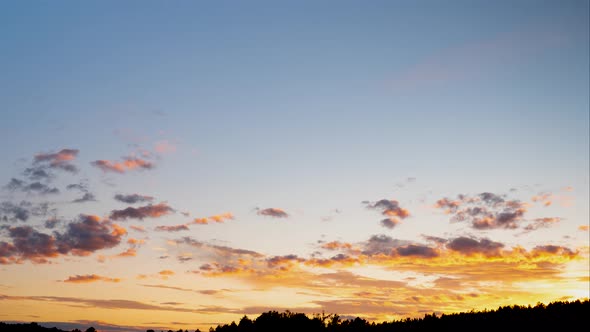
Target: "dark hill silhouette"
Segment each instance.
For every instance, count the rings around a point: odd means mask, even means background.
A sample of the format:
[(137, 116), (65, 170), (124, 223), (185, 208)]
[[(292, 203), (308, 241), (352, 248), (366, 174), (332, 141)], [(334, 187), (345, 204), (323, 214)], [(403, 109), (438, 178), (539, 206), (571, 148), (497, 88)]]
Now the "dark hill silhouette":
[[(236, 324), (235, 322), (210, 328), (209, 332), (384, 332), (427, 331), (479, 331), (490, 331), (497, 332), (517, 330), (526, 331), (567, 331), (578, 330), (590, 322), (590, 300), (581, 300), (571, 302), (557, 301), (547, 305), (540, 303), (533, 307), (516, 305), (499, 307), (495, 310), (474, 311), (441, 315), (427, 314), (422, 318), (409, 318), (379, 323), (371, 323), (361, 318), (343, 320), (336, 314), (324, 315), (317, 314), (310, 317), (302, 313), (269, 311), (252, 320), (245, 316)], [(24, 324), (12, 324), (0, 323), (0, 332), (68, 332), (55, 328), (49, 328), (43, 327), (36, 323)], [(90, 327), (85, 332), (95, 332), (94, 328)], [(71, 332), (82, 332), (76, 329)], [(146, 330), (151, 332), (155, 330)]]

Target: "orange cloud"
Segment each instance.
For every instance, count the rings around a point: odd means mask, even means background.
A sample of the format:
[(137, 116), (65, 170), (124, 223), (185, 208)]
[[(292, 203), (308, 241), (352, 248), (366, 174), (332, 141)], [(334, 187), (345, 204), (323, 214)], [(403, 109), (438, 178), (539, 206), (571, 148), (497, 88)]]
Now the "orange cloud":
[(331, 242), (325, 243), (320, 246), (323, 249), (331, 250), (348, 249), (352, 249), (352, 244), (350, 243), (343, 242), (337, 241), (333, 241)]
[(132, 226), (128, 226), (132, 229), (139, 232), (146, 232), (145, 228), (143, 226), (131, 225)]
[[(237, 260), (231, 260), (232, 256), (222, 256), (223, 262), (210, 263), (201, 266), (199, 273), (208, 276), (223, 276), (244, 277), (256, 283), (273, 282), (278, 278), (282, 280), (293, 278), (298, 279), (304, 272), (312, 275), (304, 278), (314, 279), (314, 268), (334, 268), (338, 269), (358, 267), (380, 267), (393, 271), (424, 274), (438, 274), (463, 278), (476, 282), (488, 282), (500, 280), (511, 280), (515, 281), (549, 279), (559, 279), (563, 264), (582, 259), (581, 253), (562, 246), (546, 245), (527, 250), (521, 247), (506, 248), (504, 244), (486, 239), (462, 237), (447, 240), (436, 247), (400, 241), (384, 236), (374, 236), (369, 241), (359, 244), (359, 249), (344, 247), (345, 252), (328, 258), (306, 258), (291, 255), (267, 257), (263, 256), (242, 256)], [(341, 248), (338, 244), (325, 245), (332, 248)]]
[(135, 246), (141, 245), (145, 244), (145, 240), (143, 239), (141, 239), (129, 238), (127, 241), (128, 244)]
[(89, 274), (91, 275), (81, 275), (71, 276), (67, 279), (62, 282), (71, 283), (90, 283), (99, 281), (108, 282), (112, 282), (117, 283), (121, 281), (121, 279), (117, 278), (110, 278), (94, 274)]
[(547, 207), (548, 205), (549, 207), (552, 203), (553, 195), (550, 193), (540, 193), (537, 195), (535, 195), (531, 197), (531, 201), (540, 203)]
[(398, 200), (392, 200), (382, 199), (372, 204), (367, 202), (367, 208), (381, 210), (382, 214), (386, 216), (393, 217), (397, 217), (401, 219), (407, 218), (410, 214), (408, 210), (400, 207)]
[(137, 253), (136, 249), (132, 248), (128, 248), (128, 249), (116, 255), (115, 257), (134, 257), (138, 254)]
[(305, 259), (301, 258), (296, 255), (285, 255), (283, 256), (276, 256), (266, 259), (266, 261), (269, 267), (275, 267), (280, 266), (282, 270), (294, 264), (297, 263), (305, 262)]
[(230, 219), (234, 219), (234, 217), (230, 212), (219, 215), (210, 216), (209, 219), (219, 223), (224, 221), (225, 220)]
[(459, 207), (461, 206), (462, 202), (458, 200), (451, 200), (448, 198), (441, 198), (443, 199), (439, 199), (435, 204), (435, 208), (446, 208), (445, 212), (446, 214), (450, 214), (456, 212)]
[(362, 263), (362, 257), (355, 257), (343, 254), (339, 254), (329, 258), (324, 259), (322, 258), (314, 258), (303, 261), (307, 265), (315, 267), (321, 267), (326, 268), (334, 266), (343, 267), (348, 267)]
[(226, 221), (227, 220), (232, 220), (235, 218), (233, 214), (229, 212), (228, 212), (220, 214), (202, 218), (195, 218), (192, 222), (192, 223), (197, 224), (208, 224), (211, 222), (222, 223)]
[(162, 279), (166, 280), (167, 279), (172, 276), (175, 275), (175, 272), (171, 270), (161, 270), (163, 271), (159, 271), (157, 275)]

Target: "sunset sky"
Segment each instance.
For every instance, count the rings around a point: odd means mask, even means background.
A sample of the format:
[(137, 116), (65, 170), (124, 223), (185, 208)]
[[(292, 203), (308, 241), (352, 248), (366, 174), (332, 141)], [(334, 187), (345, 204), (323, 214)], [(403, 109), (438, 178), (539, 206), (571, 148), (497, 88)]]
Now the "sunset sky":
[(0, 13), (0, 321), (38, 322), (69, 329), (93, 326), (102, 331), (203, 328), (272, 310), (317, 313), (326, 312), (378, 321), (520, 304), (589, 298), (590, 294), (589, 231), (589, 1), (433, 1), (313, 1), (1, 1)]

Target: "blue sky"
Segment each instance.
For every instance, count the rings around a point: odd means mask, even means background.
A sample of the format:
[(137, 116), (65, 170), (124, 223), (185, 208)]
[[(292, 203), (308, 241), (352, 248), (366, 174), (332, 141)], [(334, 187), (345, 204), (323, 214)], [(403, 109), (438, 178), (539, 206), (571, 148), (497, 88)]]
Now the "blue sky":
[[(90, 274), (119, 276), (126, 295), (133, 299), (134, 274), (149, 275), (162, 261), (156, 257), (168, 255), (164, 268), (176, 271), (177, 285), (190, 286), (190, 271), (207, 262), (201, 261), (191, 268), (173, 257), (185, 257), (179, 233), (157, 232), (156, 226), (183, 224), (194, 218), (233, 213), (234, 220), (190, 227), (184, 235), (214, 245), (242, 248), (270, 255), (298, 254), (309, 264), (323, 242), (340, 241), (366, 247), (371, 236), (378, 234), (423, 244), (424, 236), (488, 238), (510, 247), (565, 246), (587, 258), (588, 225), (589, 145), (589, 1), (281, 1), (173, 1), (6, 1), (0, 4), (0, 125), (1, 183), (25, 177), (23, 170), (46, 161), (72, 157), (78, 172), (57, 172), (46, 183), (60, 188), (60, 196), (32, 195), (30, 191), (16, 192), (3, 185), (0, 202), (48, 202), (65, 227), (80, 214), (101, 216), (107, 224), (111, 212), (126, 207), (112, 198), (116, 194), (140, 194), (154, 197), (150, 204), (166, 203), (175, 211), (164, 218), (145, 219), (146, 233), (134, 234), (129, 221), (120, 223), (134, 240), (141, 238), (147, 243), (137, 247), (133, 272), (124, 269), (128, 262), (109, 260)], [(464, 223), (450, 221), (436, 201), (462, 194), (474, 197), (485, 192), (495, 193), (507, 201), (518, 200), (527, 211), (518, 227), (490, 227), (483, 232)], [(41, 270), (60, 280), (92, 269), (97, 260), (121, 251), (127, 238), (119, 246), (79, 259), (75, 253), (51, 258), (57, 265), (38, 264), (20, 250), (11, 253), (24, 260), (19, 264), (0, 265), (0, 270), (11, 275), (0, 295), (49, 295), (19, 287), (19, 277)], [(379, 209), (369, 206), (382, 199), (395, 200), (411, 214), (394, 227), (382, 227)], [(152, 169), (116, 171), (97, 167), (95, 161), (121, 162), (132, 157), (150, 161)], [(27, 222), (6, 223), (0, 232), (0, 242), (15, 244), (9, 229), (29, 224), (50, 235), (42, 226), (48, 215)], [(384, 278), (383, 267), (367, 257), (355, 273)], [(72, 205), (79, 192), (64, 190), (71, 183), (83, 183), (96, 200)], [(550, 217), (559, 224), (522, 234), (526, 222)], [(258, 213), (269, 207), (287, 211), (289, 218), (273, 218)], [(280, 306), (247, 294), (238, 303)], [(198, 275), (198, 282), (215, 283), (216, 276)], [(117, 324), (144, 324), (141, 318), (111, 322)], [(310, 303), (294, 295), (290, 300), (304, 308)], [(81, 311), (76, 319), (104, 319)], [(15, 310), (6, 319), (27, 320)], [(214, 317), (222, 322), (233, 317), (226, 312)], [(365, 317), (391, 317), (366, 310)], [(43, 320), (64, 319), (44, 312)], [(61, 149), (77, 149), (76, 153), (60, 155)], [(247, 276), (241, 278), (230, 282), (249, 284)], [(223, 307), (236, 298), (218, 299)], [(427, 280), (434, 273), (417, 270)], [(62, 284), (59, 291), (76, 286)], [(554, 293), (539, 300), (553, 300)], [(210, 321), (198, 315), (197, 322)], [(88, 298), (97, 294), (80, 292)]]

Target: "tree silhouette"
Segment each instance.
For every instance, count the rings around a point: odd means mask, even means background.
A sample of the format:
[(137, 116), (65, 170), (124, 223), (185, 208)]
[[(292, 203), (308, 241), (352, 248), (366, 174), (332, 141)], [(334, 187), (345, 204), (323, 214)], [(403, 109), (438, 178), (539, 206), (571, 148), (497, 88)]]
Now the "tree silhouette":
[[(502, 306), (495, 310), (474, 311), (449, 314), (425, 314), (423, 318), (408, 318), (379, 323), (370, 323), (363, 318), (343, 319), (336, 314), (315, 314), (310, 317), (302, 313), (269, 311), (262, 314), (253, 320), (243, 315), (238, 324), (234, 322), (209, 328), (209, 332), (302, 332), (401, 332), (444, 331), (463, 332), (461, 331), (496, 332), (505, 330), (544, 331), (574, 331), (587, 324), (590, 310), (590, 300), (578, 301), (570, 302), (555, 301), (547, 305), (540, 303), (534, 306)], [(67, 332), (56, 328), (46, 328), (36, 323), (22, 324), (8, 324), (0, 322), (0, 332)], [(94, 327), (89, 327), (85, 332), (97, 332)], [(71, 332), (81, 332), (78, 328)], [(145, 332), (155, 332), (151, 329)], [(184, 332), (181, 328), (178, 332)]]

